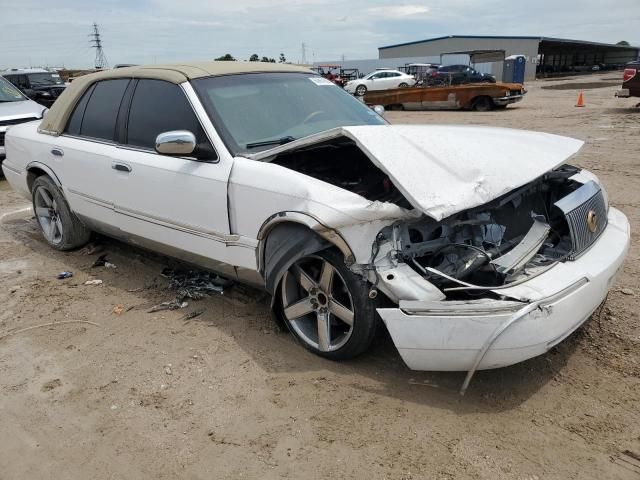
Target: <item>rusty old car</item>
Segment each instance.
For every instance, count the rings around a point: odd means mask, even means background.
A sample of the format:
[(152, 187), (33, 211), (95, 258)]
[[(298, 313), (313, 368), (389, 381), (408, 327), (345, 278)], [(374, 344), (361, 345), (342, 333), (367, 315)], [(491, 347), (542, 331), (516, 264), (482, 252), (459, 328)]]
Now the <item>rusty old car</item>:
[(471, 109), (479, 111), (486, 111), (505, 108), (509, 105), (519, 102), (524, 98), (526, 91), (522, 84), (512, 83), (472, 83), (459, 85), (439, 86), (424, 86), (378, 91), (368, 91), (364, 97), (365, 104), (374, 105), (381, 105), (388, 109), (413, 110), (432, 110)]

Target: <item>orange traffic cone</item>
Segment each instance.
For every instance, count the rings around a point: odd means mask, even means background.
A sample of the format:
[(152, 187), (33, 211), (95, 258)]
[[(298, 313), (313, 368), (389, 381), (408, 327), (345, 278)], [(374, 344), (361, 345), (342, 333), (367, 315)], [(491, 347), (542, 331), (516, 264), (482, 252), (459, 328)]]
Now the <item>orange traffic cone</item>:
[(584, 107), (585, 105), (584, 100), (584, 96), (582, 91), (580, 91), (577, 101), (576, 105), (574, 106), (579, 107)]

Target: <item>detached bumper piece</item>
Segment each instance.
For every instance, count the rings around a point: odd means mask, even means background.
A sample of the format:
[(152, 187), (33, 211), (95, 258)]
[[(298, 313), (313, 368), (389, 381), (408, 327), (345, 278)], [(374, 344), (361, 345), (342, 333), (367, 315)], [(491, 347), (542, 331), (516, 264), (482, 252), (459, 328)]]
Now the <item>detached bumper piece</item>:
[(630, 95), (630, 90), (628, 89), (620, 89), (616, 91), (614, 95), (619, 98), (628, 98), (632, 95)]
[(378, 309), (402, 358), (411, 369), (438, 371), (468, 371), (467, 377), (461, 391), (465, 391), (476, 370), (498, 368), (514, 364), (542, 354), (566, 338), (591, 316), (605, 298), (625, 258), (630, 243), (630, 230), (627, 217), (612, 207), (608, 214), (608, 223), (597, 240), (575, 260), (557, 264), (545, 272), (518, 286), (494, 291), (502, 296), (519, 300), (501, 300), (485, 299), (466, 301), (439, 301), (435, 302), (401, 301), (398, 308)]

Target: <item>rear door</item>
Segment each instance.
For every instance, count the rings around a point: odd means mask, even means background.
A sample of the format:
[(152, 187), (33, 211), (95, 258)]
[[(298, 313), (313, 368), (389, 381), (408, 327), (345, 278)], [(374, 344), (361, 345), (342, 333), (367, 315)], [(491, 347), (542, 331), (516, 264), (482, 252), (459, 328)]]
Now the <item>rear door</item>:
[[(229, 275), (234, 275), (227, 247), (236, 238), (230, 235), (227, 202), (227, 185), (232, 163), (231, 158), (219, 158), (192, 105), (197, 99), (190, 100), (182, 87), (165, 81), (141, 79), (136, 82), (129, 104), (122, 108), (124, 130), (106, 182), (112, 192), (118, 226), (130, 235), (131, 239), (149, 243), (154, 248), (209, 267)], [(162, 155), (155, 152), (155, 141), (158, 134), (174, 130), (188, 130), (196, 136), (198, 144), (196, 155), (182, 157)]]
[(64, 134), (55, 139), (55, 144), (51, 149), (49, 162), (61, 181), (67, 199), (73, 211), (94, 229), (118, 232), (113, 208), (114, 188), (108, 181), (112, 173), (111, 169), (112, 159), (117, 157), (118, 149), (116, 142), (116, 124), (121, 103), (130, 83), (130, 79), (115, 79), (98, 82), (90, 87), (81, 98), (75, 108), (66, 127)]

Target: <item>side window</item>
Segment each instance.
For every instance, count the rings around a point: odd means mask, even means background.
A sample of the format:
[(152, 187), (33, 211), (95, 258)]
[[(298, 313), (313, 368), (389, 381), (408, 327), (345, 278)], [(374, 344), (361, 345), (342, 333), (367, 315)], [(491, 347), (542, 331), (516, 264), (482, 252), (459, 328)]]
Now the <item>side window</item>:
[(80, 135), (100, 139), (112, 141), (114, 140), (117, 116), (124, 93), (129, 81), (128, 79), (117, 79), (113, 80), (105, 80), (97, 83), (94, 87), (86, 106), (80, 129)]
[(26, 76), (24, 75), (12, 75), (4, 77), (17, 87), (21, 89), (24, 89), (29, 87), (26, 83)]
[(199, 155), (211, 159), (216, 157), (212, 148), (193, 110), (181, 88), (177, 85), (159, 80), (139, 80), (133, 95), (129, 114), (127, 132), (127, 144), (143, 148), (154, 149), (156, 137), (161, 133), (174, 130), (188, 130), (196, 136), (198, 147), (201, 154), (207, 151), (207, 155)]
[(80, 135), (82, 124), (83, 119), (87, 104), (95, 86), (95, 83), (89, 87), (80, 100), (77, 104), (70, 118), (66, 128), (65, 132), (71, 135)]

